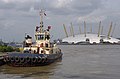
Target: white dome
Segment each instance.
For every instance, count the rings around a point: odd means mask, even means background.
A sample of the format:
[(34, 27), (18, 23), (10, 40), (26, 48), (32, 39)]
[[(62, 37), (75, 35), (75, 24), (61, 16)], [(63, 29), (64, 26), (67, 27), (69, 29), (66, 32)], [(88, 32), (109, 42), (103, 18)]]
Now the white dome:
[(90, 41), (88, 42), (92, 44), (93, 43), (100, 43), (100, 41), (102, 38), (104, 42), (117, 43), (120, 41), (120, 40), (116, 39), (117, 38), (110, 37), (110, 38), (109, 40), (106, 36), (105, 38), (105, 35), (100, 35), (100, 37), (98, 37), (98, 34), (86, 34), (86, 36), (85, 38), (85, 34), (81, 34), (77, 35), (73, 36), (75, 37), (71, 36), (67, 37), (63, 39), (62, 38), (62, 42), (74, 43), (85, 42), (88, 40)]

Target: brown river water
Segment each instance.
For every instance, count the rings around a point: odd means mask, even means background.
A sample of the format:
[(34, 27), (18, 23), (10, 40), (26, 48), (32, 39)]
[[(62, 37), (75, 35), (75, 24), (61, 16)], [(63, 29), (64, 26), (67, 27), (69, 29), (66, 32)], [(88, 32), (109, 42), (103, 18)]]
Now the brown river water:
[(63, 57), (62, 61), (59, 61), (52, 64), (46, 66), (32, 67), (11, 67), (6, 65), (0, 66), (0, 79), (120, 79), (120, 45), (59, 45), (63, 53)]

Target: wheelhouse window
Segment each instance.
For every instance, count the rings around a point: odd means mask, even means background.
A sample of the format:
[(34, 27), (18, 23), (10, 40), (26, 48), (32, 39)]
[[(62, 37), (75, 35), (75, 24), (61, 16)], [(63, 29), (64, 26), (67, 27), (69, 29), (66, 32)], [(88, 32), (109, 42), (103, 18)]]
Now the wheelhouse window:
[(36, 39), (39, 40), (44, 40), (44, 35), (36, 35)]

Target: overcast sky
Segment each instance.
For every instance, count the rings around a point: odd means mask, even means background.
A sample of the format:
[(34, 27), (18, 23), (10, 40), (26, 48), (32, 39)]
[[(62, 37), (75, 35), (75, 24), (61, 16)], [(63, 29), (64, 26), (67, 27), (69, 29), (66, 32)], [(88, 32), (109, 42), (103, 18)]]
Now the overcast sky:
[[(67, 31), (69, 32), (70, 23), (72, 22), (74, 27), (74, 31), (76, 35), (77, 34), (80, 32), (78, 31), (80, 25), (83, 33), (84, 28), (83, 27), (83, 22), (86, 21), (87, 25), (87, 30), (89, 33), (91, 26), (93, 30), (93, 33), (97, 33), (100, 20), (102, 23), (102, 25), (104, 29), (103, 32), (106, 36), (111, 22), (113, 22), (113, 27), (115, 26), (115, 31), (114, 29), (113, 37), (120, 37), (120, 31), (119, 33), (120, 27), (119, 28), (120, 22), (120, 0), (0, 0), (0, 38), (4, 40), (5, 41), (19, 41), (17, 42), (23, 41), (25, 34), (26, 33), (27, 33), (34, 37), (35, 27), (37, 25), (39, 25), (40, 18), (39, 15), (39, 11), (41, 8), (46, 10), (46, 13), (47, 15), (44, 20), (45, 27), (46, 29), (48, 25), (52, 25), (51, 34), (52, 39), (63, 38), (65, 37), (65, 35), (63, 27), (63, 23), (66, 24)], [(115, 24), (115, 22), (116, 23), (116, 27)]]

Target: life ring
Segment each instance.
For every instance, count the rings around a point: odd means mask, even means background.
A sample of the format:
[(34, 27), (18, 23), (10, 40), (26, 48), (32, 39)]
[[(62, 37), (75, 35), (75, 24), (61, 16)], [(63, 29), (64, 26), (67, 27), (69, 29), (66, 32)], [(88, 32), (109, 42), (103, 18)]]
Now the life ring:
[(20, 58), (20, 62), (22, 63), (26, 60), (24, 58)]
[(42, 57), (42, 63), (44, 63), (46, 59), (45, 57)]
[(32, 58), (32, 62), (36, 62), (36, 58), (34, 58), (36, 57)]
[(19, 60), (19, 57), (15, 57), (15, 62), (19, 62), (20, 58)]
[(41, 57), (38, 57), (37, 60), (37, 62), (41, 62)]
[(30, 62), (30, 58), (28, 57), (26, 57), (26, 61), (29, 62)]
[(45, 58), (45, 62), (48, 62), (48, 60), (49, 59)]
[(16, 58), (12, 57), (10, 58), (11, 62), (14, 62), (16, 60), (14, 59)]

